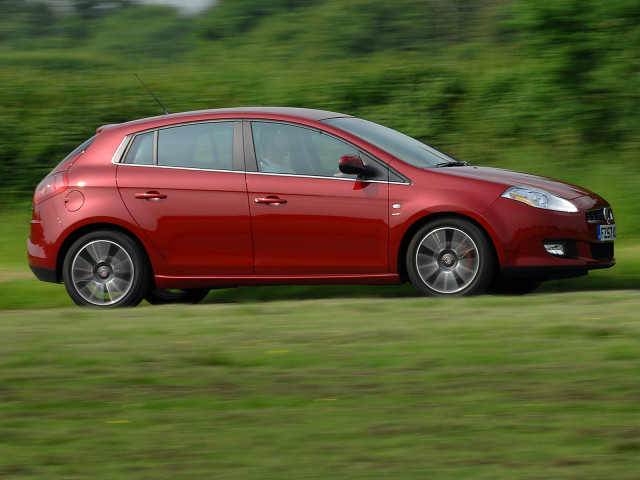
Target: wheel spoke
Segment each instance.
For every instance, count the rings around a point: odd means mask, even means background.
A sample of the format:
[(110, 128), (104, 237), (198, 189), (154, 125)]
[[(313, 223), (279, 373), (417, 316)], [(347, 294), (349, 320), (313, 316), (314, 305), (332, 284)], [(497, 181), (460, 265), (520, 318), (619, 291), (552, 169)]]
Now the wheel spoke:
[(427, 279), (427, 281), (440, 271), (440, 268), (436, 262), (432, 262), (434, 263), (424, 264), (418, 267), (418, 270), (422, 278)]
[(452, 238), (451, 249), (455, 251), (460, 255), (460, 252), (467, 248), (468, 244), (468, 237), (462, 232), (458, 230), (454, 230), (456, 231), (452, 231)]
[(464, 281), (468, 279), (473, 277), (476, 271), (476, 269), (470, 268), (459, 263), (454, 270), (454, 271), (458, 277), (462, 279)]
[(108, 284), (110, 292), (111, 292), (116, 296), (120, 296), (126, 289), (128, 285), (127, 279), (116, 277)]
[(104, 260), (104, 256), (103, 254), (101, 244), (104, 242), (94, 242), (86, 248), (87, 252), (91, 257), (96, 264)]
[(91, 268), (98, 263), (97, 261), (86, 248), (79, 253), (78, 260), (80, 259), (84, 260), (85, 264), (89, 266), (89, 268)]
[(76, 282), (87, 281), (87, 282), (93, 279), (93, 264), (89, 263), (85, 258), (78, 257), (77, 261), (73, 267), (73, 275), (76, 280)]
[(113, 259), (118, 253), (122, 252), (122, 250), (117, 244), (113, 243), (109, 243), (106, 255), (105, 259), (106, 258), (110, 260), (108, 261), (113, 261), (110, 259)]
[(453, 277), (456, 283), (456, 286), (459, 287), (464, 284), (465, 280), (460, 274), (458, 270), (459, 269), (455, 269), (451, 271)]
[(118, 295), (118, 290), (115, 286), (113, 280), (112, 282), (108, 282), (104, 284), (104, 290), (106, 295), (105, 299), (105, 301), (108, 296), (109, 301), (112, 302), (114, 301), (114, 295), (116, 299)]
[(445, 244), (447, 249), (453, 249), (452, 245), (453, 241), (454, 235), (457, 232), (451, 229), (446, 229), (445, 231), (444, 229), (445, 237)]

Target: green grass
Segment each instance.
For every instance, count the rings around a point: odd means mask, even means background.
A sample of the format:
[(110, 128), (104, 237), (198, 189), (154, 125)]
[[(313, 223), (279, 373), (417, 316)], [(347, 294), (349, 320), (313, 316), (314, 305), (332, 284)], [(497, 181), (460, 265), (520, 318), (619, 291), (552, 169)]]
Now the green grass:
[(637, 381), (640, 370), (638, 310), (640, 302), (637, 292), (609, 291), (604, 298), (580, 293), (535, 295), (522, 298), (482, 297), (452, 301), (427, 299), (335, 299), (155, 308), (150, 306), (112, 312), (73, 308), (0, 313), (1, 354), (0, 359), (0, 478), (123, 479), (223, 478), (227, 479), (309, 478), (582, 479), (635, 479), (640, 443)]

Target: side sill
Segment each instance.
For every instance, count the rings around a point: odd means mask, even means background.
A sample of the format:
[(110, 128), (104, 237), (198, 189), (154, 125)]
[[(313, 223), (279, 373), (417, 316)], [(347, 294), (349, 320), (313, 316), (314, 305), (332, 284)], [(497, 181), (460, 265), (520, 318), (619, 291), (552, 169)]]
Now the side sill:
[(259, 275), (255, 276), (174, 276), (155, 275), (156, 288), (161, 289), (184, 288), (202, 288), (246, 286), (306, 285), (374, 285), (401, 284), (399, 274), (368, 274), (354, 275), (296, 275), (274, 276)]
[(47, 268), (40, 267), (29, 265), (32, 271), (38, 280), (46, 282), (55, 283), (60, 283), (58, 279), (56, 270)]

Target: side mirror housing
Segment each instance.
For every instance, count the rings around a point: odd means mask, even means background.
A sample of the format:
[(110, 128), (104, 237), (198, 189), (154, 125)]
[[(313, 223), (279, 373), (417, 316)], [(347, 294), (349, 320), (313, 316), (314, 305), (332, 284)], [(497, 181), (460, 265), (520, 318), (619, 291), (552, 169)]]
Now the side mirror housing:
[(364, 165), (362, 159), (357, 155), (350, 154), (342, 156), (339, 160), (339, 169), (341, 173), (352, 175), (354, 174), (360, 177), (373, 177), (376, 173), (375, 169), (369, 166)]

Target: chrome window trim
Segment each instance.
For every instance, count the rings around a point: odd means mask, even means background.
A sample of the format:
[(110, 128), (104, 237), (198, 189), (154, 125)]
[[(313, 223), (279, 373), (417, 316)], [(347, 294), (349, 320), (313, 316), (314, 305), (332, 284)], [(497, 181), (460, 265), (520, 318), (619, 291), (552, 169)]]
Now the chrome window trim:
[(125, 152), (129, 146), (130, 142), (135, 135), (133, 134), (127, 134), (122, 140), (119, 146), (116, 150), (112, 158), (111, 163), (116, 164), (122, 163), (124, 156)]
[(157, 168), (177, 170), (197, 171), (208, 172), (229, 173), (253, 175), (276, 176), (317, 179), (332, 180), (346, 181), (368, 183), (393, 184), (396, 185), (411, 185), (411, 182), (396, 182), (380, 180), (369, 180), (360, 178), (349, 178), (326, 176), (317, 176), (279, 173), (265, 172), (249, 172), (234, 170), (225, 170), (203, 169), (186, 167), (155, 165), (133, 164), (119, 163), (119, 165), (128, 167), (149, 168)]
[[(233, 127), (234, 136), (236, 127), (235, 122), (239, 119), (218, 119), (214, 120), (206, 120), (178, 123), (149, 129), (131, 133), (125, 136), (122, 141), (116, 152), (112, 158), (112, 164), (135, 166), (154, 166), (166, 168), (205, 171), (229, 172), (244, 173), (236, 170), (224, 170), (202, 169), (187, 167), (181, 167), (158, 165), (158, 149), (159, 131), (166, 129), (178, 127), (202, 124), (219, 123), (231, 123)], [(124, 163), (128, 150), (136, 136), (153, 132), (153, 152), (152, 165), (128, 164)], [(232, 157), (235, 146), (236, 145), (232, 145)]]
[(395, 182), (383, 180), (370, 180), (362, 178), (349, 178), (329, 176), (311, 175), (289, 174), (285, 173), (263, 172), (251, 172), (247, 171), (246, 174), (249, 175), (280, 176), (285, 177), (316, 179), (333, 180), (367, 183), (393, 184), (398, 185), (411, 185), (411, 182)]
[[(363, 151), (363, 149), (343, 138), (314, 126), (298, 123), (291, 121), (270, 119), (248, 118), (243, 119), (249, 123), (249, 129), (252, 135), (250, 141), (252, 142), (254, 149), (254, 159), (256, 163), (255, 167), (256, 167), (255, 173), (272, 174), (277, 172), (260, 172), (258, 162), (257, 156), (255, 153), (255, 139), (253, 135), (253, 123), (269, 123), (295, 127), (305, 129), (321, 135), (325, 135), (352, 148), (357, 152)], [(383, 162), (372, 155), (367, 153), (375, 162), (385, 164)], [(317, 177), (313, 175), (309, 175), (287, 174), (292, 176)], [(254, 173), (253, 169), (251, 172), (247, 171), (247, 173)], [(324, 178), (331, 178), (329, 177), (321, 177)]]
[[(249, 129), (253, 132), (252, 122), (274, 123), (303, 128), (313, 131), (319, 134), (328, 136), (355, 149), (358, 153), (362, 152), (373, 160), (379, 167), (388, 169), (389, 173), (393, 172), (398, 176), (408, 178), (396, 169), (373, 154), (344, 138), (315, 126), (311, 126), (290, 121), (248, 117), (243, 119), (250, 124)], [(350, 179), (337, 177), (293, 174), (286, 174), (274, 172), (269, 172), (251, 171), (247, 170), (246, 174), (279, 175), (306, 178), (323, 178), (341, 180), (351, 180), (364, 181), (361, 179)], [(369, 183), (384, 183), (398, 185), (412, 185), (411, 181), (407, 179), (409, 181), (403, 182), (376, 180), (365, 180)], [(254, 158), (257, 167), (257, 158)], [(255, 142), (252, 137), (250, 142)]]
[(159, 133), (159, 129), (157, 129), (153, 131), (153, 144), (152, 161), (152, 165), (157, 167), (158, 163), (158, 153)]
[(229, 173), (241, 174), (245, 174), (247, 172), (235, 170), (202, 169), (198, 168), (184, 167), (176, 166), (154, 165), (132, 164), (120, 163), (119, 166), (134, 167), (153, 168), (157, 168), (177, 170), (197, 171), (206, 172)]
[[(242, 170), (201, 169), (188, 167), (157, 165), (157, 139), (159, 130), (181, 126), (200, 124), (229, 122), (246, 121), (250, 122), (255, 121), (284, 124), (308, 129), (333, 138), (338, 141), (342, 142), (369, 156), (382, 167), (394, 172), (398, 175), (407, 178), (393, 167), (347, 140), (332, 133), (323, 130), (316, 127), (293, 122), (265, 119), (243, 118), (245, 119), (228, 119), (208, 120), (179, 123), (131, 133), (124, 137), (112, 158), (112, 164), (133, 167), (147, 167), (180, 170), (227, 173), (239, 173), (244, 174), (301, 178), (324, 179), (357, 182), (401, 185), (412, 186), (412, 181), (401, 182), (385, 180), (370, 180), (359, 178), (349, 178), (328, 176), (291, 174), (270, 172), (265, 172)], [(153, 165), (135, 164), (128, 164), (123, 162), (128, 149), (136, 136), (144, 134), (154, 132)]]

